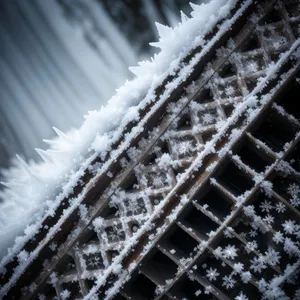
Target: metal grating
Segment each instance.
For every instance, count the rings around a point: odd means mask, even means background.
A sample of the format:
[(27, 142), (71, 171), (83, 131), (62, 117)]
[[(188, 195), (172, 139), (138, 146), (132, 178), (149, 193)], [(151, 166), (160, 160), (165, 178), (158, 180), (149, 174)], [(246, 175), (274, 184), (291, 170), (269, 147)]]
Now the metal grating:
[[(249, 296), (263, 288), (258, 278), (269, 280), (276, 275), (284, 274), (287, 261), (297, 266), (299, 259), (295, 253), (283, 253), (281, 243), (272, 242), (277, 232), (286, 228), (272, 228), (287, 221), (298, 224), (300, 215), (293, 188), (299, 180), (299, 174), (293, 166), (298, 160), (291, 155), (298, 144), (299, 120), (293, 114), (293, 105), (288, 106), (277, 94), (281, 87), (270, 81), (268, 90), (259, 94), (254, 89), (269, 73), (272, 65), (279, 60), (280, 54), (296, 47), (299, 35), (299, 18), (291, 7), (299, 7), (296, 1), (278, 1), (272, 11), (269, 6), (259, 7), (238, 35), (217, 51), (217, 56), (202, 75), (186, 89), (186, 95), (167, 108), (168, 116), (177, 116), (172, 123), (128, 176), (122, 181), (122, 185), (114, 194), (109, 203), (85, 230), (80, 233), (80, 237), (56, 267), (47, 284), (42, 286), (47, 295), (55, 294), (60, 298), (69, 291), (72, 298), (81, 297), (88, 294), (94, 284), (94, 278), (108, 278), (102, 284), (98, 282), (99, 298), (115, 299), (197, 299), (197, 295), (204, 299), (235, 299), (241, 289)], [(273, 94), (270, 99), (275, 101), (271, 107), (267, 100), (252, 108), (256, 113), (265, 114), (253, 120), (250, 109), (241, 113), (242, 117), (232, 121), (231, 131), (236, 132), (238, 143), (230, 142), (228, 132), (215, 147), (217, 153), (206, 153), (208, 144), (212, 142), (212, 137), (229, 121), (239, 104), (255, 95), (263, 96)], [(139, 239), (144, 241), (133, 249), (133, 255), (126, 256), (122, 252), (128, 240), (138, 235), (143, 226), (157, 211), (161, 206), (161, 213), (151, 222), (152, 226)], [(202, 154), (208, 157), (194, 172), (188, 168)], [(290, 68), (278, 72), (287, 73), (282, 84), (290, 80), (296, 69), (285, 63)], [(291, 188), (276, 191), (278, 185), (269, 184), (285, 179)], [(130, 265), (127, 271), (116, 270), (111, 267), (118, 259), (124, 266)], [(35, 283), (23, 290), (26, 298), (36, 291)], [(292, 283), (283, 282), (282, 287), (286, 291), (296, 294)], [(132, 147), (127, 152), (128, 158), (134, 157), (136, 148)], [(295, 239), (296, 230), (289, 235), (291, 249)], [(116, 297), (114, 285), (120, 285), (124, 287)], [(187, 181), (182, 179), (188, 169), (191, 176)], [(282, 256), (282, 262), (274, 261), (277, 252)], [(180, 202), (179, 195), (187, 194), (186, 200)], [(154, 231), (161, 226), (154, 236), (148, 233)], [(238, 263), (242, 258), (243, 273)], [(201, 92), (193, 96), (200, 86)], [(242, 283), (237, 278), (243, 274)], [(141, 141), (140, 145), (142, 150), (145, 141)], [(292, 113), (285, 111), (284, 104)], [(52, 262), (43, 266), (48, 269)], [(61, 244), (59, 249), (64, 249), (65, 245)], [(90, 213), (85, 213), (88, 221)], [(123, 161), (124, 167), (129, 162)]]

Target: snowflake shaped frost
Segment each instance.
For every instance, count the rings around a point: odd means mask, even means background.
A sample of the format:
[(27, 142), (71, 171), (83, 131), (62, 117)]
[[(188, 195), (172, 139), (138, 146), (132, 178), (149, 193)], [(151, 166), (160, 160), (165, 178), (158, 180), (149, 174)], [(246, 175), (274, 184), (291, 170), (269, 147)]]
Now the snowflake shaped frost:
[(235, 300), (249, 300), (249, 298), (241, 292), (236, 298), (235, 296)]
[(294, 220), (288, 220), (286, 221), (285, 221), (282, 225), (286, 234), (293, 234), (295, 230), (295, 225), (296, 225)]
[(251, 261), (250, 259), (251, 264), (250, 269), (253, 270), (255, 271), (253, 272), (261, 273), (262, 271), (262, 270), (266, 269), (265, 258), (265, 257), (261, 255), (258, 257), (254, 257)]
[(222, 286), (225, 286), (226, 289), (230, 289), (233, 288), (236, 283), (236, 280), (231, 276), (233, 275), (225, 275), (222, 279), (223, 281)]
[(223, 256), (228, 259), (234, 259), (237, 255), (237, 251), (238, 249), (233, 245), (227, 245), (223, 250)]
[(211, 281), (212, 281), (216, 280), (219, 275), (220, 275), (217, 271), (217, 269), (215, 269), (211, 268), (207, 270), (206, 277)]

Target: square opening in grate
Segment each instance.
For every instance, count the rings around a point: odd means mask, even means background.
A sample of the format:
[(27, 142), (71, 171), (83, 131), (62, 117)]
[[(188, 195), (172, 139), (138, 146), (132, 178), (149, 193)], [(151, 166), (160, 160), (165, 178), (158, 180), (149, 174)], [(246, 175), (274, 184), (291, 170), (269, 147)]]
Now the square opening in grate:
[(120, 294), (118, 294), (112, 299), (117, 300), (126, 300), (126, 298)]
[(283, 18), (279, 10), (275, 8), (272, 11), (266, 15), (262, 21), (263, 24), (268, 24), (280, 22), (282, 19)]
[(177, 123), (176, 125), (176, 129), (179, 130), (188, 130), (192, 128), (192, 123), (190, 115), (187, 112), (183, 114), (181, 113), (178, 117)]
[(266, 167), (272, 163), (272, 160), (262, 151), (260, 151), (258, 147), (247, 139), (244, 139), (239, 147), (240, 148), (236, 151), (238, 156), (241, 158), (242, 162), (257, 172), (261, 172), (265, 171)]
[[(65, 290), (66, 291), (70, 292), (70, 296), (66, 298), (68, 299), (72, 299), (81, 298), (82, 296), (82, 294), (80, 290), (79, 282), (75, 281), (69, 281), (71, 282), (66, 282), (62, 284), (62, 294)], [(62, 295), (61, 296), (63, 299)]]
[[(57, 294), (55, 289), (53, 285), (49, 282), (47, 284), (43, 285), (42, 290), (42, 294), (47, 296), (45, 297), (47, 298), (43, 298), (45, 299), (57, 299)], [(40, 299), (43, 299), (42, 296), (41, 295)]]
[[(285, 109), (285, 111), (293, 116), (297, 119), (300, 120), (299, 100), (300, 90), (300, 79), (298, 79), (298, 83), (296, 79), (293, 79), (288, 87), (284, 89), (284, 90), (279, 97), (278, 101), (276, 101), (277, 103)], [(300, 71), (298, 77), (300, 78)]]
[(194, 249), (198, 246), (198, 242), (194, 239), (176, 224), (174, 224), (168, 231), (165, 236), (160, 242), (161, 246), (168, 251), (175, 254), (173, 255), (179, 259), (183, 258), (187, 258), (193, 255), (194, 251)]
[(293, 168), (298, 172), (300, 172), (300, 142), (297, 143), (297, 144), (290, 153), (287, 157), (286, 160), (292, 168)]
[(206, 209), (211, 212), (222, 221), (231, 212), (231, 203), (218, 191), (213, 187), (209, 187), (209, 189), (206, 193), (200, 192), (196, 196), (195, 198), (197, 202), (198, 203), (202, 206), (208, 206)]
[(232, 194), (236, 196), (238, 196), (244, 193), (252, 188), (254, 183), (253, 182), (248, 176), (246, 173), (241, 170), (231, 161), (226, 161), (224, 165), (222, 172), (218, 177), (217, 181), (227, 190)]
[(219, 73), (219, 76), (223, 78), (235, 76), (237, 72), (236, 69), (236, 67), (232, 64), (227, 62), (227, 63), (224, 64), (224, 65), (218, 73)]
[(254, 50), (259, 49), (261, 46), (257, 37), (254, 33), (253, 35), (252, 35), (248, 38), (246, 42), (242, 43), (239, 50), (241, 52), (246, 52)]
[(126, 178), (122, 181), (121, 186), (122, 189), (129, 192), (130, 191), (134, 191), (136, 186), (138, 185), (138, 183), (136, 175), (133, 172), (129, 175), (131, 176), (126, 176)]
[(155, 282), (161, 285), (165, 285), (167, 280), (174, 278), (177, 272), (177, 266), (170, 258), (165, 255), (160, 251), (156, 249), (150, 253), (148, 260), (143, 263), (143, 264), (141, 268), (141, 271)]
[(276, 152), (282, 151), (285, 144), (293, 140), (295, 136), (296, 131), (291, 125), (284, 117), (269, 111), (268, 111), (267, 115), (265, 115), (261, 124), (257, 126), (257, 128), (253, 131), (253, 135), (260, 140), (268, 145), (272, 149)]
[(294, 18), (292, 17), (297, 17), (299, 16), (300, 8), (300, 4), (299, 0), (284, 0), (283, 2), (284, 6), (288, 13), (289, 17)]
[(170, 293), (173, 297), (175, 299), (187, 299), (191, 300), (208, 299), (213, 299), (212, 296), (204, 293), (204, 289), (201, 284), (194, 280), (189, 279), (187, 275), (185, 275), (178, 281), (177, 281), (170, 291)]
[(293, 206), (299, 210), (300, 208), (300, 185), (298, 177), (294, 178), (291, 176), (280, 175), (278, 174), (273, 181), (273, 190), (277, 193)]
[(144, 275), (142, 274), (138, 274), (137, 276), (132, 278), (129, 282), (125, 284), (124, 288), (124, 292), (131, 298), (129, 299), (138, 300), (149, 300), (154, 298), (154, 297), (156, 286), (153, 282)]
[(194, 100), (199, 103), (202, 104), (204, 104), (209, 103), (214, 101), (214, 99), (211, 90), (208, 88), (206, 88), (202, 90), (197, 94), (196, 95)]
[(208, 240), (209, 236), (207, 235), (211, 232), (214, 231), (218, 228), (218, 224), (217, 224), (192, 205), (189, 205), (183, 213), (182, 216), (180, 220), (182, 223), (184, 225), (190, 230), (194, 233), (202, 240)]

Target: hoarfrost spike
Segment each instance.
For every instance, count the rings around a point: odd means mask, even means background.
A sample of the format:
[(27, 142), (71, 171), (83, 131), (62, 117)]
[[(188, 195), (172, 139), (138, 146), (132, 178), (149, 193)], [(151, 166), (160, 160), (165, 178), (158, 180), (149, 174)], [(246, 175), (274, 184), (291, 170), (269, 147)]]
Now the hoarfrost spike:
[(33, 174), (31, 170), (29, 165), (26, 163), (24, 159), (17, 154), (16, 155), (17, 158), (21, 164), (23, 168), (27, 173), (30, 176), (34, 175)]
[(0, 184), (6, 187), (7, 188), (11, 189), (13, 187), (9, 184), (11, 183), (0, 181)]
[(56, 127), (52, 127), (55, 132), (57, 135), (58, 136), (62, 139), (66, 141), (67, 141), (71, 142), (71, 138), (63, 132), (57, 128)]
[(53, 146), (58, 144), (57, 141), (53, 140), (43, 139), (43, 143), (44, 142), (50, 146)]
[(142, 68), (139, 66), (135, 66), (133, 67), (129, 67), (130, 72), (131, 72), (138, 77), (138, 76), (142, 75), (143, 71), (142, 73)]
[(201, 6), (197, 4), (190, 2), (189, 4), (191, 7), (193, 11), (197, 11)]
[(155, 22), (158, 32), (160, 39), (164, 39), (169, 36), (169, 35), (173, 33), (173, 29), (165, 25), (161, 24), (157, 22)]
[(8, 182), (0, 181), (0, 184), (10, 189), (13, 189), (15, 187), (25, 187), (26, 185), (25, 183), (16, 181), (12, 181)]
[(17, 159), (18, 159), (22, 166), (24, 170), (28, 175), (30, 178), (35, 180), (39, 182), (40, 182), (40, 180), (32, 171), (29, 165), (17, 154), (16, 155)]
[(182, 11), (180, 12), (181, 18), (181, 23), (185, 23), (188, 19), (189, 20), (188, 16)]
[(53, 158), (49, 152), (38, 148), (35, 148), (36, 151), (45, 162), (50, 164), (53, 165), (54, 165), (54, 163)]

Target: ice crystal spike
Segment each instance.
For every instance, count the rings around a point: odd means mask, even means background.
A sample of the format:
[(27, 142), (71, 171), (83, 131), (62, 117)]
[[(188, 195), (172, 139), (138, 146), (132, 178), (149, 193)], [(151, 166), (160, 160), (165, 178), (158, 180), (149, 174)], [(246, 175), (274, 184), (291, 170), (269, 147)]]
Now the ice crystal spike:
[(25, 161), (22, 157), (17, 154), (16, 155), (16, 156), (21, 165), (26, 173), (32, 178), (36, 178), (35, 174), (32, 172), (31, 168)]
[(66, 141), (71, 142), (71, 138), (63, 132), (57, 128), (55, 127), (53, 127), (53, 129), (57, 135), (58, 136), (63, 140)]
[(173, 33), (173, 29), (168, 26), (161, 24), (157, 22), (155, 23), (157, 28), (160, 39), (162, 39), (162, 40), (168, 37), (169, 37), (169, 35)]
[(182, 11), (180, 13), (181, 21), (182, 25), (184, 23), (188, 20), (189, 20), (188, 16)]
[(52, 156), (50, 152), (48, 151), (37, 148), (35, 148), (36, 151), (39, 155), (44, 161), (46, 163), (48, 163), (53, 166), (54, 165), (54, 161)]

